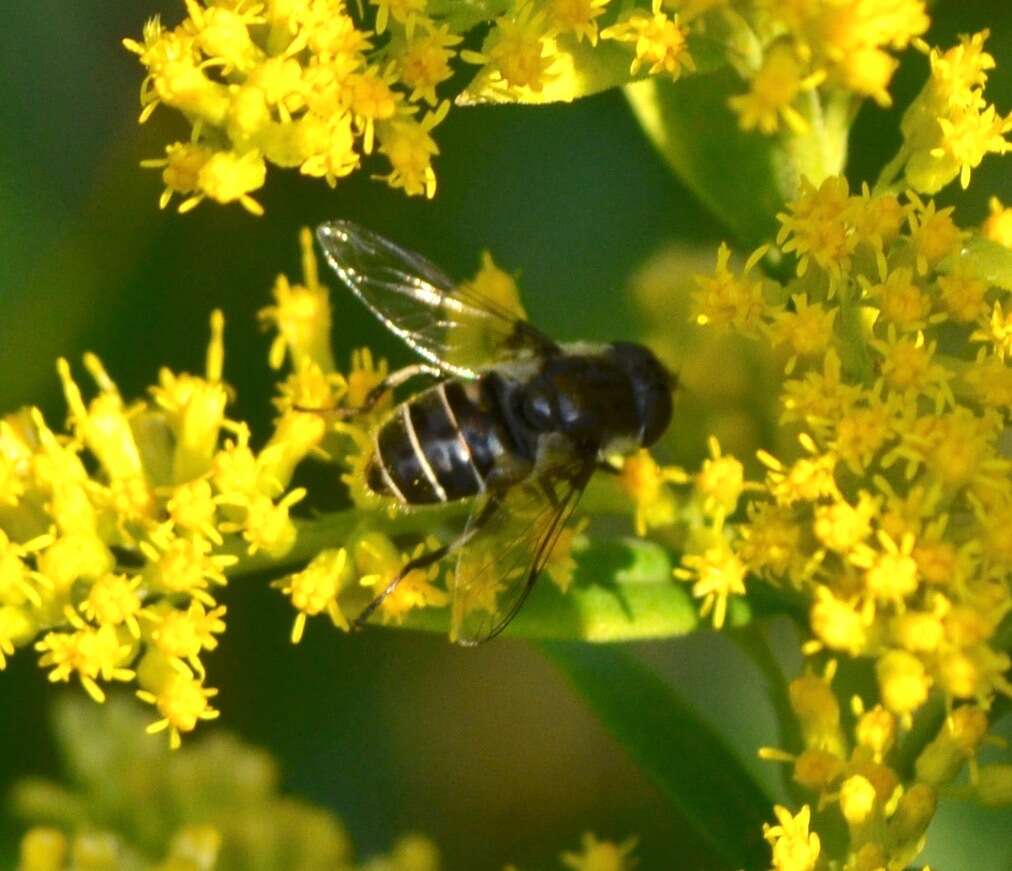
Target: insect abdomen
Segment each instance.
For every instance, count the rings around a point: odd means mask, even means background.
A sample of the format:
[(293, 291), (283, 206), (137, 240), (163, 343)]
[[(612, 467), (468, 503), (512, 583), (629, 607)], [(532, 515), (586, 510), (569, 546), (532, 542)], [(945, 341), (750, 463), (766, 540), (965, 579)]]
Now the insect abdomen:
[(407, 504), (429, 504), (456, 500), (474, 496), (486, 489), (486, 481), (504, 451), (502, 428), (481, 405), (478, 392), (452, 380), (440, 384), (410, 399), (398, 407), (375, 433), (374, 455), (367, 466), (366, 481), (370, 489), (381, 495), (391, 496)]

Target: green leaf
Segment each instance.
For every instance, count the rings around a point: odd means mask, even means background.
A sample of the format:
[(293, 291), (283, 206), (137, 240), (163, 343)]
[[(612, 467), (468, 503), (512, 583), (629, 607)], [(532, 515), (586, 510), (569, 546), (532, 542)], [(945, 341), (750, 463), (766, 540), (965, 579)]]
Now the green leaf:
[(990, 285), (1012, 291), (1012, 250), (999, 243), (975, 234), (963, 247), (958, 254), (948, 258), (941, 264), (942, 271), (951, 272), (957, 269), (964, 273), (985, 281)]
[(817, 185), (828, 175), (843, 171), (852, 105), (844, 101), (823, 105), (815, 92), (808, 94), (799, 109), (810, 127), (806, 135), (767, 136), (739, 129), (737, 118), (728, 106), (728, 98), (744, 90), (744, 83), (731, 68), (722, 68), (704, 75), (686, 76), (676, 83), (657, 77), (626, 86), (625, 93), (643, 129), (673, 171), (746, 245), (755, 246), (776, 234), (776, 215), (786, 201), (795, 195), (802, 175)]
[(544, 653), (564, 674), (602, 722), (677, 807), (708, 849), (728, 868), (763, 869), (769, 866), (769, 851), (762, 838), (762, 823), (772, 818), (771, 801), (721, 739), (663, 680), (625, 649), (552, 642), (539, 645)]

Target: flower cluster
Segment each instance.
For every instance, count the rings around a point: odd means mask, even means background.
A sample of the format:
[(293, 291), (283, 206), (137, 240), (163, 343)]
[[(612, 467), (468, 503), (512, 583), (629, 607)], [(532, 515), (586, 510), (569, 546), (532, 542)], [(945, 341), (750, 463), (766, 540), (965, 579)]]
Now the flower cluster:
[[(802, 871), (824, 867), (903, 868), (918, 856), (941, 790), (960, 790), (990, 805), (1008, 802), (1012, 767), (976, 764), (995, 695), (1012, 696), (1011, 657), (997, 630), (1012, 609), (1012, 464), (1005, 445), (1012, 409), (1009, 258), (984, 261), (970, 252), (995, 244), (1012, 247), (1007, 210), (994, 198), (986, 222), (976, 231), (957, 226), (951, 209), (889, 186), (888, 172), (875, 190), (852, 192), (845, 178), (830, 176), (817, 186), (806, 182), (781, 215), (777, 246), (794, 260), (794, 277), (778, 282), (759, 269), (773, 246), (760, 247), (736, 270), (728, 247), (720, 246), (713, 273), (698, 277), (691, 317), (700, 326), (752, 340), (778, 356), (785, 373), (780, 399), (781, 443), (758, 453), (758, 481), (711, 439), (711, 456), (696, 475), (659, 465), (645, 453), (626, 460), (620, 480), (637, 507), (638, 529), (674, 530), (684, 556), (675, 576), (690, 583), (717, 626), (724, 622), (728, 599), (762, 579), (807, 608), (805, 653), (826, 663), (820, 676), (811, 672), (791, 683), (788, 695), (805, 744), (798, 754), (766, 749), (764, 757), (792, 763), (794, 780), (817, 799), (794, 814), (782, 807), (766, 832), (777, 870)], [(948, 160), (954, 106), (995, 121), (981, 94), (987, 61), (980, 33), (947, 52), (932, 51), (932, 80), (906, 118), (941, 133), (929, 144), (903, 146), (908, 180), (940, 185), (969, 174), (987, 149)], [(876, 688), (874, 697), (852, 696), (849, 720), (832, 685), (838, 656), (865, 661)], [(902, 764), (896, 754), (915, 722), (940, 709), (944, 714), (915, 757)], [(817, 833), (840, 826), (840, 816), (850, 835), (845, 845)], [(970, 784), (952, 785), (969, 761)]]
[[(904, 49), (929, 27), (923, 0), (883, 3), (860, 0), (816, 0), (810, 3), (653, 1), (622, 4), (608, 0), (483, 0), (463, 6), (431, 0), (371, 0), (367, 8), (340, 0), (186, 0), (186, 19), (171, 29), (155, 17), (145, 25), (141, 39), (123, 41), (148, 71), (141, 88), (142, 123), (161, 103), (181, 113), (191, 125), (190, 138), (167, 145), (165, 156), (143, 164), (161, 170), (165, 187), (161, 206), (180, 194), (180, 211), (190, 210), (207, 197), (220, 203), (238, 202), (257, 215), (263, 210), (253, 194), (264, 185), (268, 163), (325, 179), (332, 186), (378, 151), (388, 167), (378, 177), (411, 195), (434, 196), (437, 181), (431, 161), (440, 152), (431, 132), (446, 116), (453, 96), (458, 104), (568, 100), (648, 74), (674, 79), (695, 69), (693, 42), (720, 64), (730, 64), (748, 84), (748, 91), (729, 100), (743, 128), (770, 134), (784, 126), (802, 136), (808, 129), (820, 88), (830, 97), (870, 97), (887, 106), (889, 82), (898, 63), (891, 52)], [(1003, 120), (965, 106), (954, 109), (951, 122), (965, 139), (992, 125), (992, 145)], [(462, 47), (479, 30), (488, 30), (478, 48)]]
[[(360, 860), (342, 823), (332, 812), (280, 792), (278, 765), (269, 754), (224, 732), (197, 740), (176, 754), (145, 740), (139, 724), (143, 714), (119, 697), (99, 710), (66, 699), (56, 710), (57, 739), (74, 777), (73, 786), (33, 779), (20, 782), (13, 791), (15, 813), (31, 826), (21, 838), (18, 871), (60, 871), (86, 868), (92, 871), (229, 871), (253, 868), (284, 868), (293, 871), (438, 871), (442, 864), (437, 846), (428, 836), (411, 832), (396, 838), (389, 852)], [(573, 871), (632, 871), (635, 837), (618, 844), (585, 834), (580, 849), (561, 853), (559, 867)]]
[[(691, 580), (708, 605), (715, 589), (741, 593), (746, 575), (801, 594), (808, 605), (808, 653), (861, 658), (872, 662), (878, 693), (873, 705), (855, 697), (853, 733), (845, 734), (829, 675), (796, 680), (790, 694), (805, 740), (804, 753), (791, 759), (796, 781), (819, 795), (818, 809), (836, 805), (850, 829), (847, 868), (904, 867), (919, 852), (939, 791), (975, 753), (987, 731), (987, 713), (995, 694), (1012, 695), (1009, 654), (994, 642), (998, 625), (1011, 610), (1012, 464), (1000, 447), (1012, 410), (1012, 373), (1008, 342), (1009, 290), (992, 285), (963, 251), (973, 235), (955, 224), (951, 208), (940, 209), (913, 193), (851, 192), (845, 179), (831, 176), (817, 188), (808, 183), (781, 216), (778, 244), (797, 258), (796, 276), (784, 285), (753, 270), (767, 250), (759, 249), (740, 272), (729, 269), (729, 251), (720, 250), (715, 275), (701, 278), (693, 303), (697, 323), (727, 328), (781, 349), (787, 373), (781, 396), (781, 423), (798, 445), (788, 460), (760, 450), (764, 479), (744, 484), (738, 470), (727, 493), (746, 494), (744, 509), (733, 517), (715, 512), (710, 539), (689, 547), (678, 575)], [(767, 829), (778, 869), (814, 869), (820, 848), (807, 808), (795, 818), (782, 809), (780, 825)], [(918, 758), (915, 778), (904, 782), (889, 757), (921, 708), (939, 697), (949, 712), (937, 736)], [(1000, 239), (1001, 207), (995, 204), (989, 234)], [(1000, 771), (986, 789), (1000, 791)]]
[(150, 731), (169, 729), (173, 745), (199, 721), (217, 716), (210, 700), (217, 691), (206, 687), (202, 654), (215, 648), (225, 627), (225, 607), (214, 598), (242, 550), (278, 558), (291, 549), (296, 532), (288, 511), (305, 495), (301, 489), (286, 491), (294, 464), (309, 447), (280, 426), (264, 450), (253, 452), (248, 427), (225, 416), (230, 392), (223, 380), (224, 320), (217, 311), (211, 318), (212, 335), (203, 376), (162, 371), (148, 399), (127, 403), (95, 355), (86, 355), (84, 363), (99, 390), (86, 401), (65, 360), (57, 364), (69, 410), (69, 434), (54, 433), (37, 409), (27, 409), (0, 420), (0, 660), (33, 641), (52, 682), (77, 679), (96, 702), (105, 700), (104, 682), (137, 682), (140, 697), (156, 706), (161, 716)]
[(57, 364), (69, 411), (69, 432), (54, 432), (37, 409), (26, 409), (0, 419), (0, 667), (16, 649), (33, 643), (52, 682), (78, 680), (93, 699), (102, 702), (108, 682), (134, 682), (141, 698), (157, 707), (160, 717), (148, 731), (168, 730), (173, 746), (200, 721), (218, 715), (210, 701), (217, 691), (206, 686), (203, 655), (216, 647), (225, 627), (225, 608), (215, 597), (240, 559), (259, 554), (275, 562), (291, 551), (297, 536), (290, 509), (306, 496), (304, 489), (289, 487), (296, 465), (323, 445), (328, 425), (318, 414), (296, 411), (296, 404), (326, 404), (367, 389), (379, 378), (368, 357), (360, 360), (346, 377), (333, 371), (318, 312), (327, 311), (326, 291), (319, 286), (306, 235), (307, 287), (293, 287), (280, 278), (274, 292), (281, 307), (264, 312), (280, 329), (271, 357), (282, 357), (286, 347), (298, 348), (305, 362), (282, 387), (281, 411), (271, 436), (259, 451), (252, 449), (249, 427), (226, 416), (231, 390), (223, 380), (224, 319), (214, 312), (205, 372), (201, 376), (162, 370), (147, 399), (126, 402), (96, 356), (86, 354), (84, 364), (98, 388), (95, 396), (87, 401), (65, 360)]
[(892, 52), (903, 50), (925, 33), (930, 23), (923, 0), (901, 0), (897, 2), (860, 2), (856, 0), (814, 0), (802, 3), (784, 3), (762, 0), (742, 10), (748, 24), (746, 33), (737, 34), (736, 45), (750, 45), (752, 50), (735, 65), (750, 84), (747, 92), (730, 100), (743, 129), (771, 133), (784, 126), (796, 133), (806, 133), (813, 115), (810, 108), (819, 102), (815, 89), (824, 91), (827, 104), (846, 102), (847, 94), (871, 98), (884, 107), (890, 105), (889, 84), (899, 62)]
[[(422, 13), (425, 3), (380, 3), (374, 32), (357, 25), (342, 0), (303, 0), (255, 4), (242, 0), (203, 3), (188, 0), (186, 21), (167, 30), (157, 18), (146, 23), (142, 40), (125, 40), (126, 47), (137, 54), (148, 73), (141, 88), (142, 122), (162, 103), (182, 113), (193, 126), (190, 140), (169, 145), (164, 158), (146, 164), (161, 168), (164, 182), (163, 206), (177, 193), (184, 197), (179, 210), (188, 211), (206, 197), (222, 203), (238, 202), (257, 215), (263, 210), (251, 195), (264, 184), (267, 164), (297, 168), (306, 175), (325, 178), (331, 185), (357, 168), (363, 157), (378, 149), (389, 164), (386, 182), (411, 194), (433, 195), (436, 183), (430, 160), (439, 151), (429, 133), (444, 117), (449, 105), (436, 103), (435, 88), (452, 75), (450, 64), (460, 37)], [(383, 49), (376, 49), (375, 40), (388, 31)]]
[(995, 66), (994, 58), (983, 49), (989, 33), (985, 31), (973, 35), (961, 37), (958, 45), (944, 52), (932, 48), (930, 54), (931, 74), (922, 91), (906, 111), (901, 124), (904, 142), (901, 152), (891, 169), (896, 170), (903, 165), (906, 183), (922, 193), (933, 194), (957, 177), (965, 189), (968, 185), (971, 173), (988, 153), (1003, 154), (1012, 147), (1005, 137), (1012, 129), (1012, 113), (1003, 117), (983, 96), (989, 70)]

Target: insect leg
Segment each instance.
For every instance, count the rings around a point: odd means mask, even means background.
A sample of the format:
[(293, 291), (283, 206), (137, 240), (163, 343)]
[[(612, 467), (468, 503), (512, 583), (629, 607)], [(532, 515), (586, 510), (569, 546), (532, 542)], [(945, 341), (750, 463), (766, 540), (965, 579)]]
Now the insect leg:
[(394, 592), (399, 584), (410, 572), (428, 567), (440, 561), (446, 556), (464, 546), (480, 531), (501, 505), (501, 497), (495, 493), (488, 500), (469, 527), (448, 544), (412, 559), (403, 566), (400, 571), (387, 585), (380, 594), (372, 600), (353, 622), (353, 628), (357, 630), (363, 628), (371, 617), (387, 597)]
[(414, 377), (421, 375), (427, 375), (431, 377), (442, 377), (444, 373), (438, 368), (432, 365), (423, 363), (418, 363), (406, 366), (389, 374), (378, 384), (370, 390), (362, 404), (353, 408), (340, 409), (336, 406), (326, 407), (307, 407), (297, 405), (293, 406), (294, 410), (302, 412), (324, 414), (334, 414), (342, 420), (368, 413), (387, 392), (405, 383)]

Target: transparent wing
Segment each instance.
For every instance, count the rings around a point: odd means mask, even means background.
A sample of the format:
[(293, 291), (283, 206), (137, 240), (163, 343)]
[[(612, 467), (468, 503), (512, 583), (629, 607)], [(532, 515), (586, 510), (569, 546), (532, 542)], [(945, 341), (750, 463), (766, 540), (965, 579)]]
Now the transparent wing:
[(482, 296), (466, 286), (458, 286), (437, 267), (419, 255), (401, 248), (373, 232), (348, 221), (334, 221), (319, 225), (316, 235), (330, 265), (345, 284), (384, 324), (423, 357), (451, 373), (468, 378), (477, 377), (479, 368), (527, 349), (543, 353), (556, 351), (555, 344), (530, 324), (503, 306)]
[(475, 505), (464, 533), (472, 537), (461, 550), (451, 582), (451, 640), (465, 646), (473, 646), (495, 637), (506, 627), (520, 609), (552, 552), (560, 533), (570, 518), (593, 470), (593, 460), (579, 462), (553, 477), (514, 487), (502, 494), (491, 494)]

